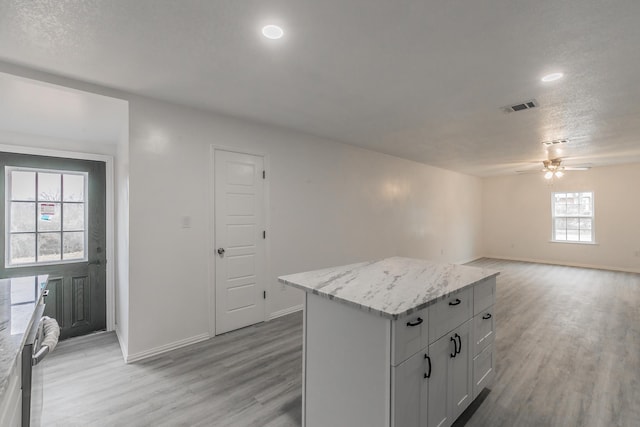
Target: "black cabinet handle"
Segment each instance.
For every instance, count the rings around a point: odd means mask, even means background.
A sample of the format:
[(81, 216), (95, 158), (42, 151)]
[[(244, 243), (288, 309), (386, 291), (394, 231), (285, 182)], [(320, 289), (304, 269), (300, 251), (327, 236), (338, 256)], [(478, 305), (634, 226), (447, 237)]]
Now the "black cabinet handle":
[(423, 319), (419, 317), (418, 317), (416, 321), (414, 322), (407, 322), (407, 324), (406, 325), (410, 327), (417, 326), (423, 323)]
[(458, 340), (458, 347), (456, 351), (456, 354), (459, 354), (461, 351), (462, 344), (461, 342), (461, 338), (456, 332), (455, 336)]
[(486, 314), (481, 318), (484, 319), (486, 320), (491, 318), (493, 316), (489, 313)]
[(457, 350), (457, 342), (455, 338), (454, 337), (450, 337), (450, 340), (453, 341), (454, 345), (454, 351), (451, 355), (450, 353), (450, 357), (455, 358), (458, 353)]
[(457, 298), (456, 299), (454, 302), (449, 302), (449, 305), (452, 306), (459, 305), (461, 302), (461, 300)]
[(430, 357), (426, 354), (424, 356), (428, 363), (428, 372), (426, 373), (424, 373), (424, 378), (430, 378), (432, 368), (431, 361)]

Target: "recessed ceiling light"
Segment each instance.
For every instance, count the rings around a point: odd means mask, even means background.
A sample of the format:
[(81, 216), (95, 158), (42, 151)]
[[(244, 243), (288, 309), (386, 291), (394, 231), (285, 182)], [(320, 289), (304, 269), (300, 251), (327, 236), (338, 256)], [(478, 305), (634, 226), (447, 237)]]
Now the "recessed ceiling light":
[(557, 73), (546, 74), (548, 75), (543, 76), (541, 80), (544, 82), (550, 82), (558, 80), (562, 78), (564, 74), (560, 72), (555, 72)]
[(280, 39), (284, 34), (284, 32), (282, 28), (276, 25), (267, 25), (262, 28), (262, 33), (266, 38), (271, 39)]

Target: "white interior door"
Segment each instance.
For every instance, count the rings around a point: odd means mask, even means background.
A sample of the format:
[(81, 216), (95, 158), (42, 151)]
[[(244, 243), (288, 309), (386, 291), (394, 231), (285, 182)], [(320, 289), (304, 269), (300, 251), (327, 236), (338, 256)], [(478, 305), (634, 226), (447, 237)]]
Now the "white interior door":
[(215, 265), (215, 323), (216, 335), (264, 321), (265, 262), (264, 223), (264, 157), (219, 150), (214, 151), (214, 173), (215, 185), (214, 192), (216, 258)]

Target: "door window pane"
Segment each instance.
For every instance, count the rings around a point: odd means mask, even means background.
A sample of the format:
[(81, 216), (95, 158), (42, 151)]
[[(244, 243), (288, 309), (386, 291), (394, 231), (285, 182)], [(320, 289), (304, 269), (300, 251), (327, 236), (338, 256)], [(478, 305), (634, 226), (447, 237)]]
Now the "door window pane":
[(63, 235), (63, 259), (67, 260), (76, 259), (83, 259), (85, 255), (85, 251), (84, 232), (64, 232)]
[(65, 203), (63, 206), (63, 227), (64, 231), (77, 231), (84, 230), (85, 221), (84, 220), (85, 211), (84, 208), (84, 203)]
[(35, 182), (36, 172), (20, 171), (12, 171), (10, 179), (11, 181), (11, 200), (17, 200), (28, 201), (35, 200), (35, 188), (36, 190)]
[(53, 263), (64, 261), (87, 260), (86, 236), (88, 232), (87, 197), (86, 191), (88, 174), (79, 172), (40, 170), (5, 166), (5, 181), (8, 185), (5, 197), (5, 205), (8, 212), (5, 219), (5, 237), (7, 244), (8, 266), (22, 266), (30, 264)]
[(76, 202), (84, 202), (85, 175), (65, 174), (63, 176), (63, 201)]
[(38, 203), (38, 232), (47, 231), (60, 231), (61, 222), (60, 207), (60, 203)]
[(38, 260), (43, 262), (61, 260), (61, 237), (60, 233), (38, 233)]
[(53, 173), (38, 173), (38, 200), (49, 201), (61, 201), (61, 174)]
[(35, 211), (36, 205), (34, 201), (33, 203), (27, 202), (11, 202), (10, 222), (11, 220), (10, 229), (11, 232), (36, 232), (36, 224)]
[(10, 236), (10, 264), (19, 264), (32, 263), (36, 261), (36, 254), (35, 233), (33, 234), (14, 234)]

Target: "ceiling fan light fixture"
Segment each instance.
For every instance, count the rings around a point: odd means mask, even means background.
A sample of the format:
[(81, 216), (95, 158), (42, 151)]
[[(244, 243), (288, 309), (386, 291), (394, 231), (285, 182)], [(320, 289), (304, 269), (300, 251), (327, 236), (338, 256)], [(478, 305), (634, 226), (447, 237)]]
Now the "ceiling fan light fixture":
[(559, 170), (555, 172), (555, 176), (558, 178), (561, 178), (564, 174), (565, 173)]
[(550, 171), (547, 171), (544, 176), (545, 179), (549, 180), (553, 177), (554, 173)]

